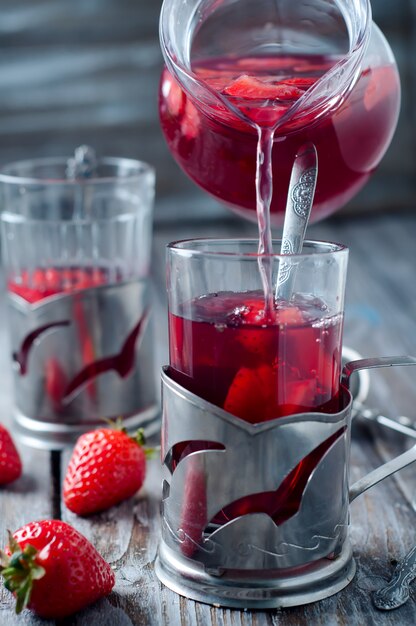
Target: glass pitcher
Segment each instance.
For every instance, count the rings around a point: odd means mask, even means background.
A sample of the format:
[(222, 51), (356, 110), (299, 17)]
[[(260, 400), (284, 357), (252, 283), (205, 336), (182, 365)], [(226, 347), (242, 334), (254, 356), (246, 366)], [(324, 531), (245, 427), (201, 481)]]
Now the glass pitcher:
[(246, 218), (256, 220), (256, 198), (255, 187), (258, 127), (273, 127), (275, 131), (272, 160), (274, 191), (271, 206), (271, 221), (274, 226), (282, 224), (292, 164), (297, 151), (305, 142), (314, 142), (318, 152), (319, 170), (312, 220), (321, 219), (345, 204), (361, 189), (382, 158), (390, 143), (397, 123), (400, 105), (400, 84), (395, 60), (386, 39), (372, 20), (369, 0), (210, 0), (164, 0), (161, 13), (160, 38), (166, 65), (160, 83), (160, 120), (169, 148), (179, 165), (202, 188)]

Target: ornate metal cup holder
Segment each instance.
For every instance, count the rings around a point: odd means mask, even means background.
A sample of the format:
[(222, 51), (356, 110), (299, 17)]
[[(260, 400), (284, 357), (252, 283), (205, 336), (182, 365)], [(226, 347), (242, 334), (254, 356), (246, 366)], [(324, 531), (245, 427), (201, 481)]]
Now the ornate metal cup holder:
[(152, 370), (153, 355), (152, 334), (148, 322), (150, 305), (149, 282), (147, 278), (100, 286), (47, 297), (36, 303), (29, 303), (20, 296), (10, 293), (8, 298), (12, 356), (14, 371), (16, 433), (23, 442), (34, 447), (49, 449), (60, 449), (74, 442), (80, 434), (101, 424), (103, 418), (114, 419), (121, 415), (127, 428), (144, 427), (148, 436), (160, 428), (159, 410)]
[(216, 605), (239, 608), (266, 608), (296, 606), (331, 596), (349, 584), (356, 571), (348, 536), (349, 503), (362, 492), (386, 477), (416, 460), (416, 447), (370, 473), (349, 488), (349, 463), (352, 397), (349, 388), (349, 374), (362, 368), (414, 364), (414, 360), (403, 357), (356, 361), (345, 366), (340, 410), (337, 414), (307, 413), (294, 415), (257, 424), (250, 424), (193, 394), (172, 380), (166, 367), (162, 371), (163, 416), (162, 435), (162, 458), (164, 474), (162, 510), (162, 538), (156, 565), (156, 574), (165, 585), (188, 598)]

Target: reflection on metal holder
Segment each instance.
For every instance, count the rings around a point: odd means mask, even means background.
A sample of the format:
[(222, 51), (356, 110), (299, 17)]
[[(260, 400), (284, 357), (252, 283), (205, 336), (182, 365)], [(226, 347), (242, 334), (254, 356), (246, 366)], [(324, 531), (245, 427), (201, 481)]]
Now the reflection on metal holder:
[(162, 544), (156, 568), (157, 574), (166, 585), (191, 598), (225, 606), (260, 608), (295, 605), (315, 601), (342, 589), (352, 579), (355, 569), (347, 537), (348, 521), (348, 462), (351, 398), (345, 391), (342, 411), (334, 415), (316, 413), (300, 414), (253, 425), (239, 419), (189, 392), (173, 381), (165, 370), (162, 375), (163, 405), (162, 454), (165, 474), (163, 503)]
[(103, 420), (123, 416), (126, 428), (143, 426), (149, 435), (157, 431), (159, 410), (153, 377), (152, 339), (149, 324), (149, 288), (147, 280), (134, 280), (47, 297), (33, 304), (14, 294), (9, 294), (12, 357), (14, 364), (14, 377), (17, 433), (24, 442), (37, 447), (59, 449), (70, 443), (83, 432), (103, 424)]
[[(349, 389), (353, 398), (352, 413), (352, 418), (355, 418), (366, 401), (369, 393), (370, 385), (370, 376), (368, 370), (360, 370), (349, 380)], [(344, 346), (342, 348), (342, 367), (343, 367), (350, 362), (362, 359), (362, 356), (356, 351), (348, 347)]]
[(386, 464), (349, 488), (348, 480), (352, 396), (346, 387), (342, 389), (339, 412), (335, 414), (307, 413), (294, 415), (252, 425), (193, 394), (172, 380), (167, 367), (162, 372), (163, 413), (162, 438), (162, 460), (164, 467), (162, 514), (162, 539), (155, 570), (161, 581), (176, 592), (192, 599), (222, 606), (241, 608), (261, 608), (284, 607), (308, 603), (330, 596), (345, 587), (354, 577), (355, 568), (348, 536), (349, 502), (369, 487), (416, 459), (416, 448)]
[(346, 542), (341, 554), (334, 560), (325, 559), (296, 572), (273, 571), (261, 572), (250, 572), (248, 576), (244, 576), (244, 572), (230, 571), (216, 577), (196, 562), (191, 565), (162, 541), (156, 563), (156, 573), (161, 582), (176, 593), (197, 601), (218, 606), (243, 609), (267, 609), (297, 606), (320, 600), (335, 594), (349, 584), (355, 574), (356, 568), (350, 544)]

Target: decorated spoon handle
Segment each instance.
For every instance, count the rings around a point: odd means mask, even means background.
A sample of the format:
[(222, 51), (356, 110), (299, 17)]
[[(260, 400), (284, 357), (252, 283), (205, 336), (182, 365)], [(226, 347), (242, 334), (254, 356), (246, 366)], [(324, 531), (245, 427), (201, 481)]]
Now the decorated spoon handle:
[(384, 588), (376, 591), (373, 595), (373, 601), (376, 608), (383, 610), (391, 610), (399, 607), (405, 603), (409, 597), (409, 586), (416, 576), (416, 545), (410, 551), (398, 564), (391, 580)]
[[(289, 187), (282, 238), (280, 254), (285, 255), (297, 254), (301, 253), (306, 230), (312, 208), (316, 185), (318, 168), (318, 161), (316, 147), (311, 143), (306, 143), (298, 151), (293, 165)], [(280, 262), (275, 295), (276, 299), (282, 299), (289, 300), (291, 295), (294, 277), (294, 266), (285, 262)]]

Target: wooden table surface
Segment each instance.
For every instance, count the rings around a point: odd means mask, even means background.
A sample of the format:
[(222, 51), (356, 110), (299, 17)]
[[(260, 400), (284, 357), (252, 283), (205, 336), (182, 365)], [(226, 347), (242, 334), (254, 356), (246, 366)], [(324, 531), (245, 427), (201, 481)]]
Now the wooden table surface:
[[(7, 527), (14, 530), (27, 521), (55, 516), (68, 521), (88, 537), (116, 571), (116, 586), (110, 596), (78, 614), (58, 623), (70, 626), (178, 625), (219, 626), (313, 626), (416, 625), (416, 595), (414, 590), (407, 605), (390, 613), (379, 612), (372, 606), (371, 591), (380, 587), (391, 576), (395, 560), (401, 558), (416, 542), (416, 468), (408, 468), (358, 498), (351, 506), (351, 534), (357, 566), (357, 576), (347, 588), (335, 596), (314, 604), (291, 609), (257, 612), (218, 609), (181, 598), (161, 585), (155, 577), (153, 566), (159, 539), (160, 470), (158, 459), (151, 460), (145, 486), (136, 497), (105, 513), (84, 520), (71, 514), (60, 501), (60, 485), (70, 453), (50, 453), (20, 446), (24, 467), (24, 476), (13, 485), (0, 491), (0, 542), (5, 543)], [(344, 242), (351, 248), (347, 289), (345, 344), (367, 356), (402, 354), (416, 354), (416, 214), (378, 216), (328, 221), (310, 228), (310, 236)], [(240, 236), (255, 235), (255, 227), (230, 218), (224, 222), (165, 225), (156, 229), (153, 256), (153, 275), (155, 286), (156, 370), (167, 361), (166, 303), (164, 289), (164, 246), (170, 240), (198, 236)], [(353, 427), (351, 481), (356, 479), (390, 457), (408, 449), (412, 444), (412, 439), (358, 421)], [(412, 367), (372, 373), (368, 406), (378, 408), (390, 416), (406, 415), (416, 420), (416, 372)], [(12, 411), (12, 390), (3, 297), (0, 321), (1, 337), (0, 420), (10, 426)], [(27, 611), (18, 618), (13, 614), (11, 595), (3, 589), (0, 594), (0, 626), (50, 624), (54, 622), (38, 620)]]

